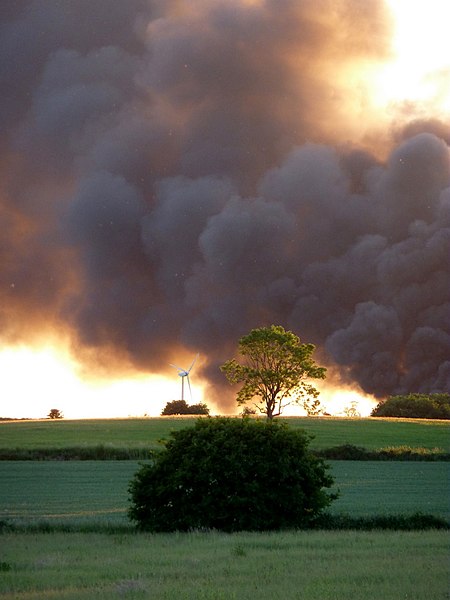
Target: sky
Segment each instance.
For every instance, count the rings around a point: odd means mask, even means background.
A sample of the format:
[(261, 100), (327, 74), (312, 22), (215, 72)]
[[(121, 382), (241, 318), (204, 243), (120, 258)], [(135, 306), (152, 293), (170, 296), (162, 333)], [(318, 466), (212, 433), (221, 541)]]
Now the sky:
[(338, 415), (353, 401), (361, 414), (368, 414), (375, 403), (391, 394), (450, 391), (450, 226), (450, 59), (446, 27), (450, 16), (448, 0), (197, 0), (95, 0), (17, 0), (0, 4), (0, 358), (0, 417), (43, 417), (54, 407), (68, 418), (158, 415), (166, 402), (180, 397), (181, 381), (171, 363), (187, 366), (200, 354), (191, 375), (192, 402), (205, 401), (216, 413), (236, 413), (235, 394), (218, 367), (235, 354), (239, 338), (255, 327), (279, 324), (316, 346), (315, 361), (328, 368), (326, 381), (318, 386), (328, 411)]

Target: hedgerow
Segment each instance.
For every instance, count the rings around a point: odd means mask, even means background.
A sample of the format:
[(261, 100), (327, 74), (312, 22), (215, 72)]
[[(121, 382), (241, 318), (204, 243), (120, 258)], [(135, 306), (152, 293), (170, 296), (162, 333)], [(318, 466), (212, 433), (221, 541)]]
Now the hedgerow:
[(388, 447), (372, 450), (350, 444), (345, 444), (321, 450), (313, 450), (316, 455), (328, 460), (371, 461), (386, 461), (390, 460), (403, 461), (450, 461), (450, 454), (444, 452), (439, 448), (430, 448), (403, 446), (396, 446)]
[[(60, 461), (81, 460), (147, 460), (151, 458), (154, 448), (150, 447), (117, 447), (105, 445), (85, 446), (61, 448), (37, 448), (33, 449), (19, 448), (14, 449), (0, 448), (0, 461), (31, 461), (54, 460)], [(418, 461), (450, 461), (450, 454), (445, 452), (440, 448), (431, 448), (403, 446), (393, 446), (372, 450), (350, 444), (345, 444), (324, 449), (310, 449), (311, 453), (326, 460), (371, 461), (375, 460)]]
[(391, 396), (385, 400), (380, 402), (372, 411), (371, 416), (378, 417), (422, 418), (427, 419), (435, 419), (450, 420), (450, 394), (446, 393), (436, 393), (434, 394), (417, 394), (399, 395)]

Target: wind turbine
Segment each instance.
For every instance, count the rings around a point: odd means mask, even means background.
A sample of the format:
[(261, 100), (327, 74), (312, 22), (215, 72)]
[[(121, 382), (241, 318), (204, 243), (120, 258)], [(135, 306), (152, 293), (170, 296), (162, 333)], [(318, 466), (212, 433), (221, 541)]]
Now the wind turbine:
[(181, 378), (182, 385), (181, 388), (181, 400), (184, 400), (184, 381), (186, 378), (188, 385), (191, 398), (192, 400), (192, 394), (189, 376), (189, 374), (195, 363), (199, 355), (197, 354), (188, 369), (185, 369), (173, 364), (169, 365), (178, 370), (178, 374)]

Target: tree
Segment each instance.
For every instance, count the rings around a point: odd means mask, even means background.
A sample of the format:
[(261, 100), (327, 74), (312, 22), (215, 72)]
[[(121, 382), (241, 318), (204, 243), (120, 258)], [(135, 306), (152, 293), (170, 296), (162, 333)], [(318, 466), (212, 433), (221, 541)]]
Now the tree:
[(371, 416), (378, 417), (395, 417), (414, 418), (437, 419), (450, 419), (450, 394), (414, 394), (390, 396), (387, 400), (380, 402), (372, 411)]
[(255, 329), (239, 340), (239, 352), (246, 360), (246, 364), (240, 364), (233, 358), (220, 367), (231, 384), (244, 383), (237, 395), (237, 405), (245, 405), (254, 398), (260, 398), (253, 405), (270, 419), (281, 414), (283, 409), (291, 403), (315, 405), (309, 399), (318, 397), (319, 393), (311, 384), (307, 382), (307, 378), (325, 379), (326, 369), (316, 365), (312, 357), (315, 348), (313, 344), (301, 343), (299, 337), (280, 326), (273, 326)]
[(209, 409), (206, 404), (201, 403), (192, 405), (188, 405), (185, 400), (176, 400), (167, 402), (161, 414), (162, 416), (177, 415), (209, 415)]
[(244, 417), (249, 417), (257, 414), (257, 412), (255, 408), (247, 406), (245, 406), (240, 414), (240, 416)]
[(333, 480), (324, 461), (311, 453), (308, 447), (311, 438), (303, 430), (291, 429), (281, 421), (243, 418), (215, 417), (197, 420), (195, 426), (172, 432), (163, 449), (153, 455), (150, 463), (142, 465), (130, 483), (131, 505), (128, 515), (140, 529), (155, 532), (185, 531), (200, 528), (234, 531), (250, 530), (258, 531), (311, 526), (327, 506), (336, 498), (336, 494), (324, 490), (332, 486)]
[(345, 407), (343, 411), (346, 417), (351, 417), (351, 418), (355, 417), (359, 417), (361, 416), (357, 409), (358, 403), (359, 402), (352, 400), (349, 405)]
[(50, 419), (62, 419), (63, 417), (63, 413), (59, 410), (60, 409), (52, 408), (47, 416)]
[(302, 399), (301, 404), (308, 416), (318, 416), (323, 413), (322, 405), (316, 394)]

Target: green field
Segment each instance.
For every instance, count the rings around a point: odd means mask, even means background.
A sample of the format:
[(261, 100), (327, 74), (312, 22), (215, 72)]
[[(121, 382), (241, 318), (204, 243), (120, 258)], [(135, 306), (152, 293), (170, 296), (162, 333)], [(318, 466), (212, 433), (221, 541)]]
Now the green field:
[[(137, 534), (127, 518), (128, 483), (139, 466), (138, 461), (5, 461), (0, 461), (0, 521), (17, 526), (13, 533), (5, 526), (0, 536), (0, 597), (9, 600), (80, 600), (126, 598), (237, 600), (279, 600), (292, 599), (313, 600), (379, 600), (443, 600), (448, 598), (449, 564), (449, 537), (447, 531), (325, 531), (223, 534), (215, 532), (161, 535)], [(329, 512), (364, 517), (376, 515), (406, 515), (419, 512), (450, 519), (449, 462), (351, 461), (328, 461), (341, 494)], [(28, 421), (0, 423), (0, 448), (20, 448), (24, 449), (110, 446), (126, 448), (152, 448), (172, 430), (192, 426), (194, 420), (173, 418), (82, 421)], [(316, 436), (311, 447), (320, 449), (349, 443), (369, 449), (404, 446), (450, 451), (449, 422), (360, 419), (296, 419), (288, 419), (291, 427), (302, 427)], [(33, 533), (33, 529), (53, 528), (53, 533)]]
[(411, 532), (313, 532), (284, 532), (273, 534), (240, 534), (200, 533), (159, 535), (137, 534), (3, 534), (0, 555), (0, 595), (3, 600), (98, 600), (151, 598), (155, 600), (328, 600), (445, 600), (448, 596), (448, 584), (450, 572), (448, 533), (435, 531)]
[[(150, 418), (145, 419), (73, 420), (56, 420), (0, 422), (0, 449), (13, 448), (24, 449), (47, 448), (62, 448), (74, 446), (95, 446), (101, 444), (126, 448), (153, 448), (157, 446), (160, 439), (168, 436), (171, 431), (192, 426), (196, 418)], [(304, 429), (314, 436), (311, 447), (317, 449), (322, 449), (345, 444), (351, 444), (369, 449), (376, 449), (395, 446), (409, 446), (415, 448), (439, 448), (445, 453), (450, 453), (450, 421), (380, 419), (376, 418), (358, 419), (332, 418), (290, 418), (286, 419), (291, 427)]]
[[(0, 498), (0, 519), (25, 524), (40, 521), (75, 525), (96, 524), (127, 524), (126, 510), (128, 505), (128, 483), (140, 465), (133, 461), (0, 461), (0, 479), (2, 483), (2, 492)], [(378, 462), (330, 461), (331, 471), (342, 496), (332, 505), (331, 512), (335, 514), (346, 513), (356, 516), (423, 513), (450, 519), (450, 487), (448, 462), (423, 463), (413, 462)]]
[[(128, 499), (127, 486), (138, 465), (137, 461), (89, 461), (0, 461), (0, 479), (3, 485), (0, 500), (0, 518), (26, 522), (30, 520), (43, 519), (87, 523), (127, 523), (126, 512)], [(450, 519), (450, 488), (448, 463), (345, 461), (329, 461), (341, 496), (332, 506), (332, 511), (359, 516), (421, 512)], [(155, 447), (160, 439), (168, 436), (171, 430), (192, 426), (196, 419), (176, 418), (150, 419), (100, 420), (87, 421), (25, 421), (0, 423), (0, 447), (31, 449), (41, 447), (94, 446), (98, 444), (115, 447)], [(371, 448), (402, 445), (449, 450), (449, 422), (367, 419), (336, 419), (292, 418), (288, 420), (291, 427), (302, 427), (314, 434), (313, 447), (324, 448), (345, 443)]]

